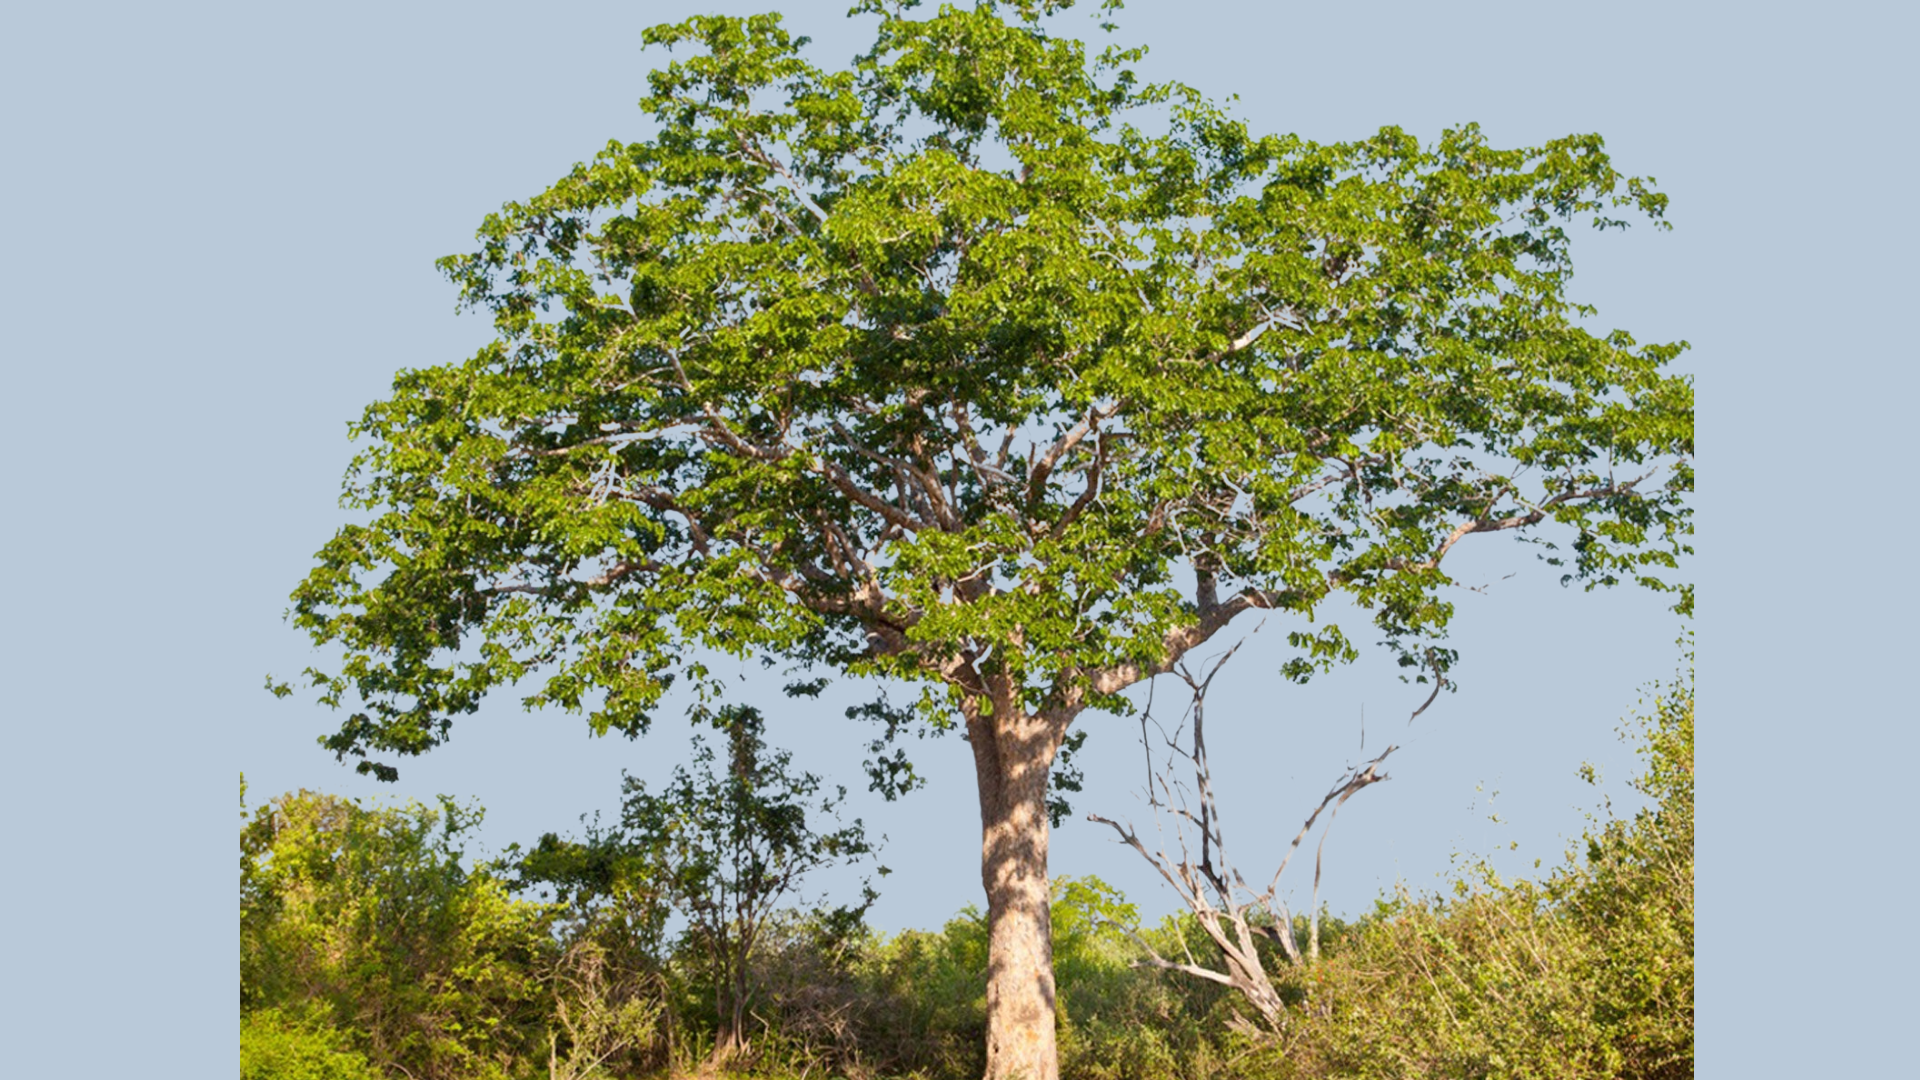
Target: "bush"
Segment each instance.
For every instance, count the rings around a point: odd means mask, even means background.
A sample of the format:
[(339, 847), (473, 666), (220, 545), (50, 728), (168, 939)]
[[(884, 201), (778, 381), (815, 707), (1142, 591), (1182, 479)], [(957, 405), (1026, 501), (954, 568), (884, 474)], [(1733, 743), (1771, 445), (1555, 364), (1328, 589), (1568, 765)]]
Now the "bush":
[(240, 1080), (385, 1080), (362, 1054), (346, 1048), (348, 1037), (329, 1027), (315, 1027), (296, 1023), (277, 1010), (265, 1008), (242, 1016), (240, 1036)]
[[(1220, 995), (1212, 986), (1131, 966), (1138, 952), (1128, 932), (1159, 936), (1199, 931), (1169, 919), (1164, 927), (1139, 931), (1136, 911), (1117, 890), (1096, 878), (1061, 877), (1054, 882), (1054, 952), (1063, 1075), (1088, 1080), (1120, 1080), (1133, 1077), (1202, 1078), (1218, 1075), (1239, 1039), (1226, 1030)], [(839, 1030), (840, 1055), (830, 1060), (789, 1058), (794, 1072), (811, 1063), (848, 1076), (909, 1076), (929, 1080), (974, 1080), (984, 1069), (987, 932), (983, 914), (968, 907), (938, 931), (907, 931), (888, 937), (865, 938), (850, 954), (831, 1001), (820, 1000), (827, 979), (813, 979), (812, 1016), (831, 1012), (851, 1022)], [(783, 1013), (781, 1022), (791, 1034), (805, 1029)]]
[(1600, 1076), (1662, 1080), (1693, 1075), (1693, 689), (1690, 675), (1667, 689), (1640, 728), (1647, 771), (1635, 782), (1656, 804), (1627, 821), (1611, 820), (1588, 832), (1585, 849), (1542, 883), (1504, 882), (1482, 865), (1447, 898), (1399, 897), (1347, 934), (1339, 955), (1287, 975), (1300, 1006), (1294, 1031), (1270, 1057), (1294, 1075), (1396, 1078), (1410, 1076), (1568, 1078)]
[(329, 1018), (354, 1049), (380, 1069), (425, 1080), (466, 1080), (526, 1072), (533, 1058), (545, 1059), (546, 1002), (535, 972), (553, 947), (547, 907), (513, 900), (492, 875), (463, 870), (458, 840), (477, 816), (446, 802), (438, 811), (421, 806), (371, 807), (346, 799), (300, 791), (259, 808), (242, 831), (241, 1002), (243, 1015), (264, 1010)]
[(985, 916), (970, 906), (937, 931), (911, 930), (870, 942), (854, 963), (864, 1006), (860, 1022), (859, 1049), (862, 1066), (881, 1075), (913, 1075), (931, 1078), (978, 1077), (985, 1069), (985, 1000), (988, 941)]

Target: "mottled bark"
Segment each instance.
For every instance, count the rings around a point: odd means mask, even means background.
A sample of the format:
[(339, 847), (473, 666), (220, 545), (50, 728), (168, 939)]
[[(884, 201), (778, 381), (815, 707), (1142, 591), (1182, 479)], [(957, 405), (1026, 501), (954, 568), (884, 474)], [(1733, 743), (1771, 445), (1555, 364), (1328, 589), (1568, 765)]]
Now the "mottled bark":
[(966, 708), (970, 742), (975, 756), (982, 825), (982, 878), (988, 902), (989, 958), (987, 997), (987, 1080), (1058, 1080), (1054, 981), (1051, 950), (1050, 887), (1047, 868), (1049, 831), (1045, 802), (1049, 769), (1071, 716), (1026, 714), (1010, 686), (990, 680), (990, 694)]

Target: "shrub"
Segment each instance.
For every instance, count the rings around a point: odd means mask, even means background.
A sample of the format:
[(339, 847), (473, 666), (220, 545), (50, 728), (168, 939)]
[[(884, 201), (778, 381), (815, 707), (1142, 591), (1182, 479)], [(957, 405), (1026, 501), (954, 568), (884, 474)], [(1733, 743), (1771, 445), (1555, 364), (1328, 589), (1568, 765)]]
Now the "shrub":
[(1693, 689), (1690, 675), (1668, 688), (1639, 727), (1646, 770), (1635, 785), (1656, 802), (1629, 820), (1609, 820), (1588, 831), (1585, 849), (1540, 883), (1503, 881), (1482, 865), (1446, 898), (1397, 898), (1348, 933), (1338, 956), (1287, 974), (1299, 1002), (1293, 1032), (1271, 1057), (1296, 1075), (1395, 1078), (1410, 1076), (1568, 1078), (1599, 1076), (1664, 1080), (1693, 1074)]
[(363, 1055), (346, 1047), (349, 1039), (336, 1029), (297, 1023), (276, 1009), (265, 1009), (242, 1015), (240, 1035), (240, 1080), (385, 1080)]
[[(1665, 689), (1631, 731), (1646, 762), (1635, 784), (1652, 805), (1629, 817), (1596, 819), (1565, 863), (1539, 882), (1504, 880), (1480, 863), (1441, 897), (1394, 896), (1352, 923), (1321, 914), (1321, 959), (1290, 965), (1272, 948), (1264, 958), (1286, 1005), (1278, 1037), (1240, 1017), (1241, 999), (1219, 984), (1134, 964), (1149, 944), (1160, 956), (1204, 956), (1214, 945), (1189, 912), (1143, 927), (1122, 894), (1096, 878), (1057, 878), (1052, 909), (1062, 1074), (1075, 1080), (1188, 1080), (1435, 1077), (1670, 1080), (1693, 1075), (1693, 688), (1690, 676)], [(472, 817), (454, 806), (376, 808), (303, 791), (258, 810), (242, 834), (242, 1080), (368, 1080), (373, 1077), (641, 1077), (694, 1067), (716, 1041), (711, 941), (665, 933), (671, 882), (660, 881), (657, 846), (593, 828), (579, 843), (550, 837), (514, 863), (520, 888), (543, 887), (556, 903), (514, 901), (490, 870), (462, 871), (457, 841)], [(984, 1070), (987, 927), (970, 907), (938, 929), (877, 936), (862, 925), (860, 908), (769, 909), (746, 960), (753, 1040), (727, 1067), (757, 1075), (972, 1080)]]
[(543, 992), (535, 977), (539, 959), (553, 949), (548, 908), (510, 899), (498, 878), (462, 869), (459, 837), (478, 817), (446, 801), (438, 811), (421, 806), (371, 807), (346, 799), (300, 791), (259, 808), (242, 831), (241, 1000), (243, 1015), (265, 1009), (330, 1018), (357, 1051), (379, 1068), (424, 1080), (462, 1080), (519, 1073), (535, 1055), (545, 1058)]

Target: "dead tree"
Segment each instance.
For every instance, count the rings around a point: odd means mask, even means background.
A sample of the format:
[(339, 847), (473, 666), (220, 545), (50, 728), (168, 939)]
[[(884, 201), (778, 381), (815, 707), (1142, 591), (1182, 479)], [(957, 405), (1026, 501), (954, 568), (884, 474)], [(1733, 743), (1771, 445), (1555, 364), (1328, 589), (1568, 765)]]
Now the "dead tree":
[[(1153, 718), (1151, 704), (1142, 716), (1142, 741), (1148, 760), (1148, 803), (1153, 810), (1159, 847), (1151, 852), (1132, 827), (1092, 813), (1087, 819), (1109, 826), (1171, 885), (1220, 952), (1222, 971), (1203, 964), (1186, 949), (1181, 959), (1167, 959), (1139, 934), (1132, 935), (1147, 955), (1139, 964), (1183, 973), (1232, 988), (1259, 1014), (1267, 1029), (1278, 1034), (1284, 1026), (1284, 1004), (1260, 958), (1256, 938), (1273, 940), (1290, 963), (1297, 965), (1319, 959), (1318, 895), (1326, 836), (1340, 807), (1358, 791), (1388, 778), (1379, 767), (1397, 747), (1390, 745), (1375, 758), (1348, 769), (1307, 816), (1264, 890), (1255, 891), (1227, 859), (1223, 828), (1210, 770), (1205, 736), (1206, 696), (1214, 677), (1240, 647), (1237, 643), (1199, 678), (1183, 663), (1171, 672), (1191, 690), (1191, 702), (1171, 735)], [(1293, 916), (1278, 891), (1281, 876), (1323, 813), (1329, 818), (1316, 849), (1307, 948), (1304, 957), (1296, 939)], [(1158, 728), (1169, 754), (1156, 770), (1148, 725)], [(1446, 683), (1436, 663), (1434, 692), (1412, 715), (1423, 713)], [(1181, 735), (1191, 721), (1191, 739), (1183, 746)], [(1177, 774), (1190, 769), (1191, 784)]]

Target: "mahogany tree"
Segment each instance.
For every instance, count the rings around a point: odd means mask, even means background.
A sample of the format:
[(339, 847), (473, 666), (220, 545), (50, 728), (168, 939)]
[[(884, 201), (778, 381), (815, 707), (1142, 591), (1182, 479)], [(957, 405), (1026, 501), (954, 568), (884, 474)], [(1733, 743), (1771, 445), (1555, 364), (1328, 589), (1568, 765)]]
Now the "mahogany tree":
[(345, 505), (366, 517), (337, 531), (295, 594), (294, 621), (341, 658), (311, 677), (321, 700), (348, 713), (324, 745), (389, 778), (392, 756), (426, 752), (497, 686), (531, 687), (525, 703), (583, 712), (596, 732), (641, 733), (665, 689), (715, 651), (922, 684), (921, 715), (963, 723), (976, 767), (990, 930), (988, 1075), (1056, 1077), (1047, 875), (1049, 770), (1076, 717), (1161, 672), (1249, 610), (1294, 618), (1294, 677), (1356, 655), (1341, 627), (1310, 618), (1336, 592), (1355, 600), (1406, 663), (1446, 670), (1446, 554), (1468, 535), (1507, 531), (1547, 544), (1571, 580), (1683, 590), (1669, 575), (1689, 540), (1691, 381), (1665, 370), (1680, 348), (1590, 332), (1569, 296), (1571, 223), (1616, 227), (1615, 212), (1661, 217), (1665, 197), (1615, 170), (1596, 135), (1496, 150), (1470, 125), (1424, 144), (1396, 128), (1344, 145), (1255, 133), (1184, 85), (1143, 85), (1128, 70), (1138, 51), (1090, 51), (1047, 30), (1060, 0), (989, 3), (931, 14), (868, 0), (876, 42), (845, 71), (815, 67), (776, 17), (703, 17), (649, 31), (647, 41), (686, 53), (649, 76), (646, 137), (613, 143), (543, 192), (486, 219), (476, 251), (442, 261), (467, 305), (492, 313), (498, 336), (467, 361), (408, 369), (363, 417)]

